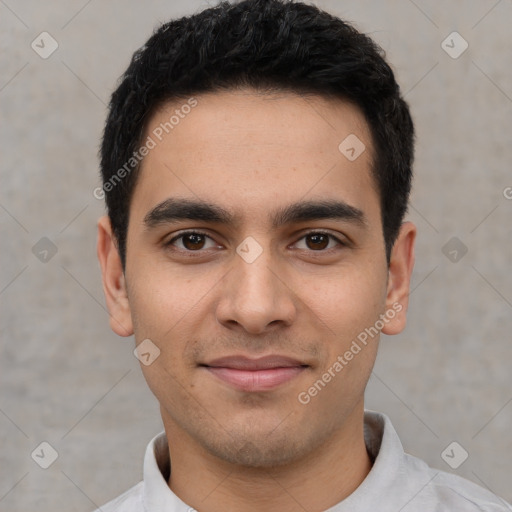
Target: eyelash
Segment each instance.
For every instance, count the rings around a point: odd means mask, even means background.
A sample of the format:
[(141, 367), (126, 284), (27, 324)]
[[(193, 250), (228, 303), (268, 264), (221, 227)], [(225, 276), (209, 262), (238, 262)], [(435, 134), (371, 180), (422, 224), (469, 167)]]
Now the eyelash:
[[(174, 242), (192, 234), (203, 236), (211, 240), (213, 240), (211, 236), (204, 232), (198, 230), (189, 231), (183, 232), (175, 236), (170, 240), (164, 243), (164, 247), (168, 248), (173, 246)], [(323, 235), (328, 237), (336, 242), (339, 246), (344, 247), (348, 246), (348, 242), (344, 242), (334, 235), (328, 232), (320, 230), (313, 230), (302, 235), (297, 241), (302, 240), (308, 236), (313, 235)], [(174, 249), (174, 250), (188, 253), (192, 256), (195, 252), (199, 254), (205, 251), (204, 249), (200, 249), (196, 251), (185, 249)], [(316, 250), (310, 250), (310, 252), (315, 253), (324, 253), (332, 251), (334, 248), (328, 249)]]

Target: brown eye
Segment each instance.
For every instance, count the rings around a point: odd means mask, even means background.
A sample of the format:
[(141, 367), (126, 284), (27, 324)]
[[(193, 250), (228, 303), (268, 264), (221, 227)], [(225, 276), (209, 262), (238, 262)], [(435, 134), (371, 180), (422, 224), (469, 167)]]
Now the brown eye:
[(294, 244), (297, 249), (316, 252), (326, 252), (331, 250), (340, 249), (347, 246), (346, 242), (334, 235), (326, 232), (318, 231), (311, 231), (303, 236), (303, 237)]
[(183, 232), (173, 238), (168, 242), (165, 245), (169, 247), (173, 247), (183, 252), (202, 252), (202, 250), (210, 249), (218, 247), (212, 239), (211, 237), (204, 233), (193, 231)]
[(326, 248), (329, 244), (329, 236), (325, 234), (320, 233), (311, 234), (306, 236), (306, 244), (309, 249), (316, 250), (322, 250)]
[(190, 233), (182, 236), (183, 245), (186, 249), (191, 250), (195, 250), (202, 249), (205, 244), (205, 236), (201, 234), (195, 233)]

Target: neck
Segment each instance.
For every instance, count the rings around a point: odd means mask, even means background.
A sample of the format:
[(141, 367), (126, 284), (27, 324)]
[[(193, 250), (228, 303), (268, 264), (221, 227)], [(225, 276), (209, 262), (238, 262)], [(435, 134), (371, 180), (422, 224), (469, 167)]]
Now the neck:
[(255, 512), (263, 509), (269, 512), (293, 512), (298, 511), (321, 512), (337, 504), (351, 494), (363, 481), (371, 469), (371, 462), (366, 449), (363, 432), (364, 410), (362, 402), (353, 412), (340, 430), (320, 447), (300, 460), (276, 468), (251, 468), (233, 465), (209, 453), (166, 416), (162, 412), (172, 463), (169, 487), (184, 502), (202, 512), (223, 512), (228, 509), (240, 512)]

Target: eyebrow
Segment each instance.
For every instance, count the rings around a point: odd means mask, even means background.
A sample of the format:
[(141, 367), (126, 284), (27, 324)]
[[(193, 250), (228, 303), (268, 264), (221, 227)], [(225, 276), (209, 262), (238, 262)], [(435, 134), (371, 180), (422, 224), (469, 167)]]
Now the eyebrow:
[[(160, 225), (183, 220), (201, 221), (235, 226), (240, 223), (240, 218), (222, 207), (200, 200), (169, 198), (160, 203), (146, 214), (143, 221), (146, 230), (150, 230)], [(325, 219), (348, 221), (363, 227), (367, 226), (367, 220), (363, 211), (341, 200), (324, 200), (322, 201), (307, 201), (294, 203), (277, 210), (270, 215), (272, 227), (276, 228), (295, 223)]]

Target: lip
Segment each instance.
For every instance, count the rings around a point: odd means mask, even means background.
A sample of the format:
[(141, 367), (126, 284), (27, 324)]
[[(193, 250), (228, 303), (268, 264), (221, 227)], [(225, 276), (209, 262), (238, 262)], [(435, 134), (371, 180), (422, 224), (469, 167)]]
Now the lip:
[(228, 384), (242, 391), (249, 392), (255, 392), (268, 391), (276, 388), (288, 382), (304, 371), (308, 366), (295, 359), (284, 356), (276, 355), (271, 355), (258, 358), (251, 358), (244, 356), (230, 356), (217, 359), (201, 366), (218, 378)]

